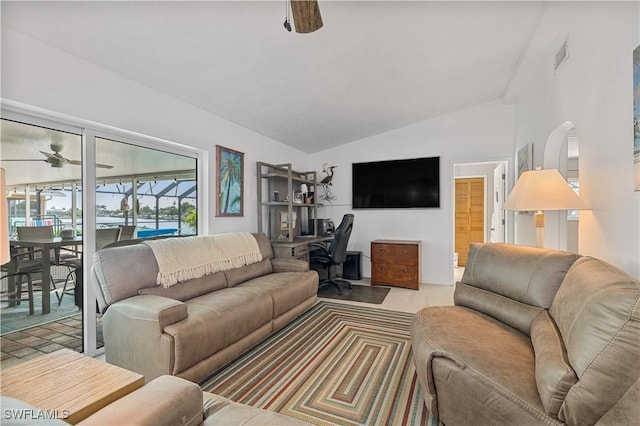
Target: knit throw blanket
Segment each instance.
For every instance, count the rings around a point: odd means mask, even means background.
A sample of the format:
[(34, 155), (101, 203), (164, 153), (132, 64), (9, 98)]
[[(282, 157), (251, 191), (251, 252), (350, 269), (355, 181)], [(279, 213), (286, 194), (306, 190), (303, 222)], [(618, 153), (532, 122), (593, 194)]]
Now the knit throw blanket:
[(256, 239), (248, 232), (241, 233), (228, 233), (180, 238), (172, 238), (147, 241), (142, 242), (150, 247), (153, 252), (157, 262), (159, 270), (156, 283), (165, 288), (190, 279), (197, 278), (213, 273), (227, 270), (262, 261), (262, 256)]

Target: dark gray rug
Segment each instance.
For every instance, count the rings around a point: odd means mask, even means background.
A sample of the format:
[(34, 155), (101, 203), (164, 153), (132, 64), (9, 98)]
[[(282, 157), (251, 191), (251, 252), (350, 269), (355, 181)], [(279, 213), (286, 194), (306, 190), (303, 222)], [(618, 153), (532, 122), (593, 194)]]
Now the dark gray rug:
[(352, 288), (350, 289), (345, 285), (341, 283), (342, 295), (340, 295), (335, 287), (329, 286), (323, 286), (318, 291), (318, 296), (324, 298), (353, 301), (366, 303), (379, 304), (383, 303), (383, 302), (391, 288), (365, 286), (352, 284)]

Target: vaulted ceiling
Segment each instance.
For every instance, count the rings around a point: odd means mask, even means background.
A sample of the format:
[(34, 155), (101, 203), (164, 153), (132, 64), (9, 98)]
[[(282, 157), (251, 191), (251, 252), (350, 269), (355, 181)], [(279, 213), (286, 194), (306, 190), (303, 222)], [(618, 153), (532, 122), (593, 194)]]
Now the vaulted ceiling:
[(281, 142), (310, 153), (347, 143), (474, 105), (501, 98), (510, 87), (514, 74), (539, 24), (544, 8), (543, 2), (501, 1), (494, 2), (474, 1), (318, 1), (325, 27), (309, 35), (284, 30), (285, 0), (278, 1), (112, 2), (2, 2), (2, 25), (22, 33)]

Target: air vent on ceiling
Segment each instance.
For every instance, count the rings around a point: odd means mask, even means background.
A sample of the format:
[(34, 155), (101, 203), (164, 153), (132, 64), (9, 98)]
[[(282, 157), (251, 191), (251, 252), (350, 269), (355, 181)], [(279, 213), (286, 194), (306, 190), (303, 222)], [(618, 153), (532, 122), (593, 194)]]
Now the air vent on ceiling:
[(569, 55), (568, 46), (568, 41), (565, 40), (560, 48), (555, 55), (554, 72), (558, 70), (558, 69), (567, 59)]

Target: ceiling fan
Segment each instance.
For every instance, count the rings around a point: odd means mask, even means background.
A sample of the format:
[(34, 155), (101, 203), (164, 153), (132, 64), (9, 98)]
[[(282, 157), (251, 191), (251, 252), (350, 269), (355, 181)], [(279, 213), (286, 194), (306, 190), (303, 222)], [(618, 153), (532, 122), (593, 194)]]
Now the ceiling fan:
[[(308, 33), (313, 32), (319, 29), (323, 26), (323, 23), (317, 0), (288, 0), (285, 2), (290, 3), (296, 32), (301, 33)], [(286, 4), (286, 16), (284, 26), (288, 31), (291, 31), (291, 25), (289, 21), (289, 9), (288, 4)]]
[[(61, 168), (67, 164), (76, 165), (80, 165), (83, 163), (78, 160), (70, 160), (60, 154), (62, 150), (63, 146), (61, 145), (52, 143), (50, 147), (53, 153), (43, 152), (45, 151), (39, 151), (47, 158), (37, 159), (4, 159), (1, 161), (43, 161), (48, 163), (54, 168)], [(110, 169), (114, 167), (110, 165), (100, 164), (96, 164), (96, 167)]]

